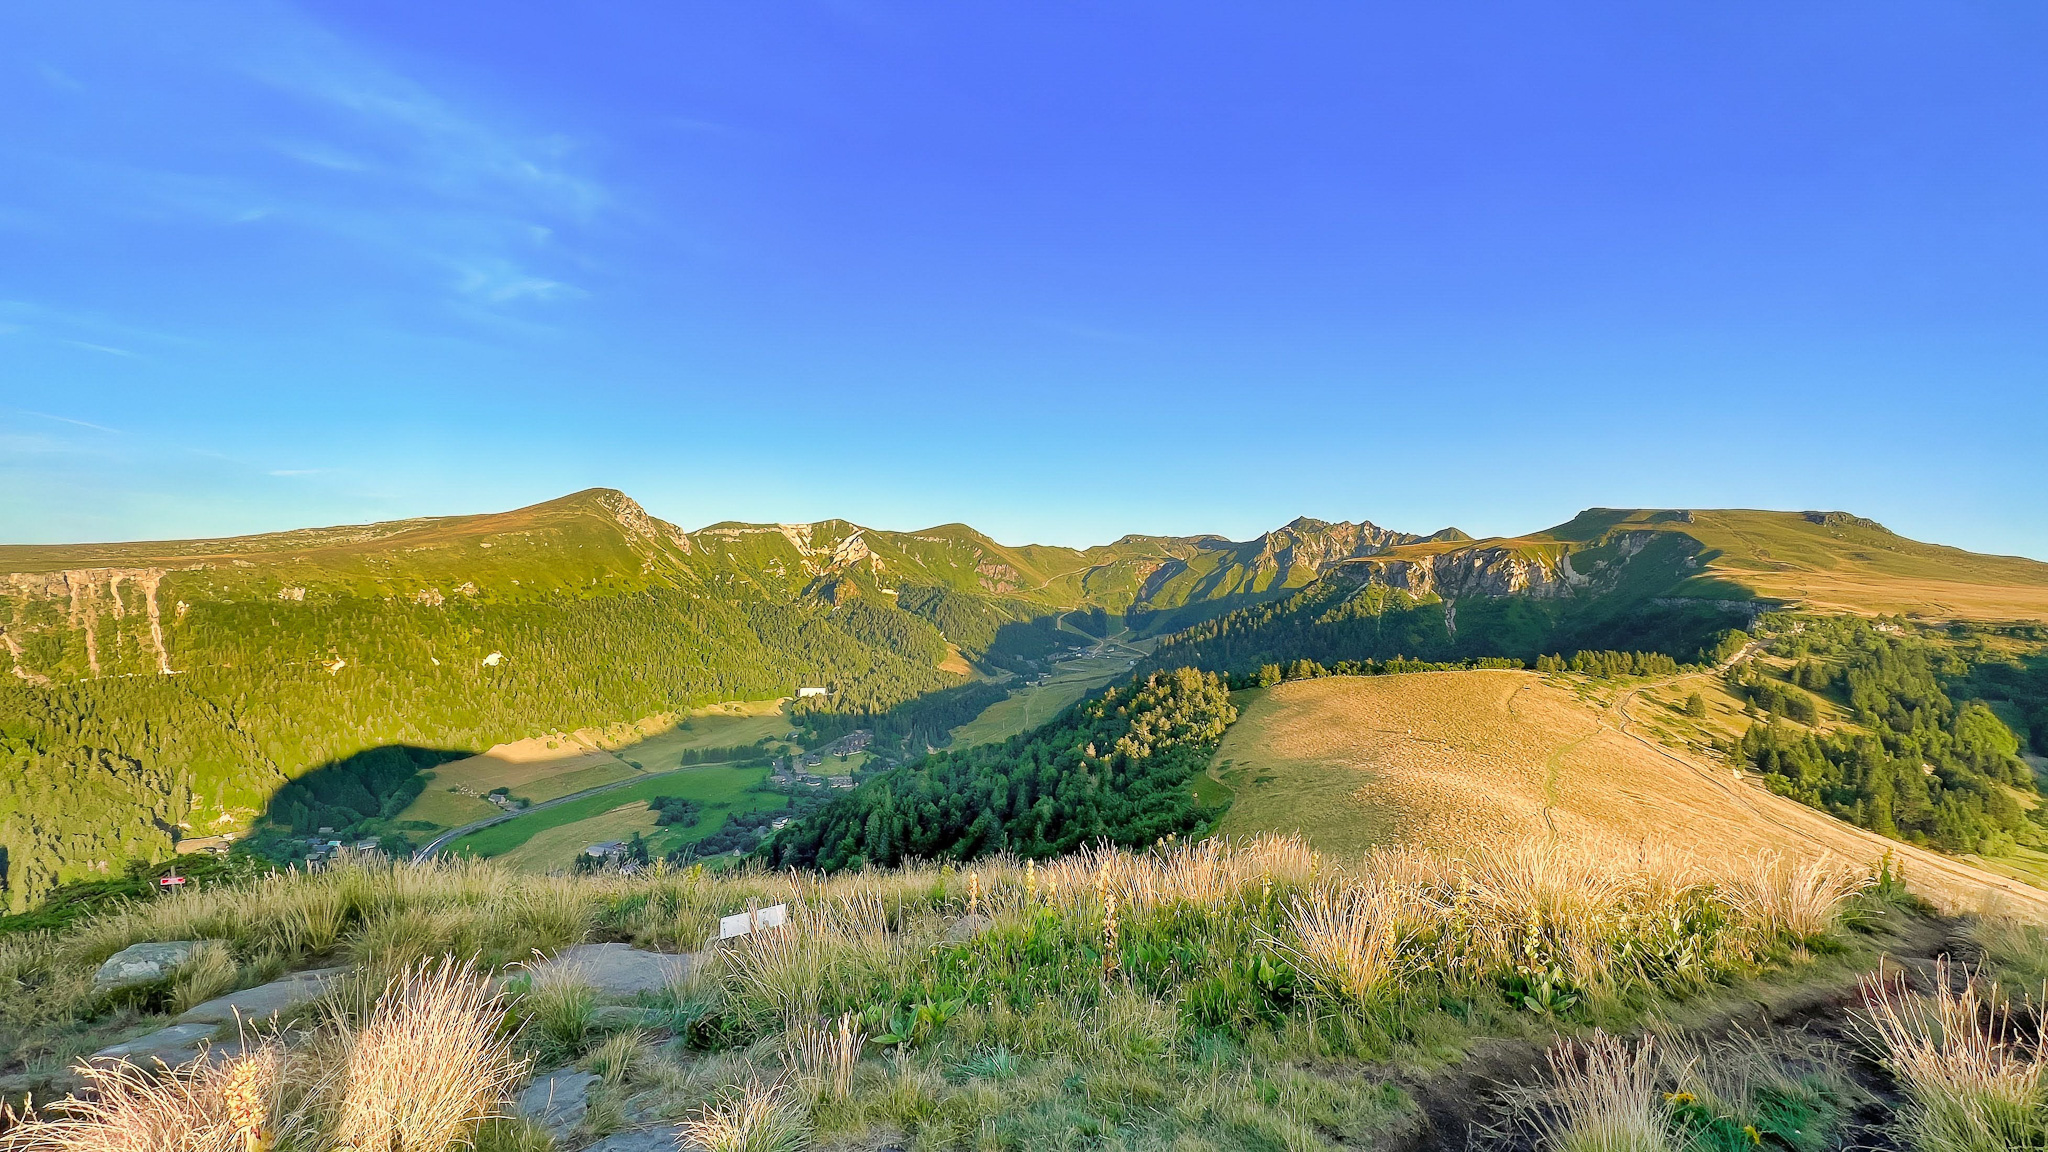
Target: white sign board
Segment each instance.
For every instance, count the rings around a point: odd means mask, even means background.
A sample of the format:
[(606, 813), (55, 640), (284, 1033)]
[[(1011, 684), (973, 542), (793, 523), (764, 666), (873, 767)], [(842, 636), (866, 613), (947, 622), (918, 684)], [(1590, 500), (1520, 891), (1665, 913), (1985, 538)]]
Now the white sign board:
[(745, 912), (721, 917), (719, 939), (723, 940), (747, 934), (755, 930), (781, 926), (787, 922), (787, 904), (779, 904), (752, 912)]

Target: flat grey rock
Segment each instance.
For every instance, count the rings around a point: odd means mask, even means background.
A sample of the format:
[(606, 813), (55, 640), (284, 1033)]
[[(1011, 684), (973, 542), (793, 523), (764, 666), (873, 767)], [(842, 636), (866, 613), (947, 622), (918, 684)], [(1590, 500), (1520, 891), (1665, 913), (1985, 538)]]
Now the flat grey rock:
[(538, 1078), (519, 1096), (516, 1107), (522, 1117), (545, 1130), (558, 1141), (563, 1139), (581, 1123), (587, 1111), (589, 1088), (600, 1079), (596, 1075), (571, 1068), (564, 1068)]
[(255, 1023), (273, 1020), (286, 1010), (322, 996), (336, 977), (345, 972), (346, 968), (328, 968), (297, 973), (267, 984), (224, 995), (196, 1006), (175, 1018), (179, 1024), (203, 1022), (217, 1024), (241, 1021)]
[(575, 945), (564, 950), (540, 968), (557, 969), (581, 979), (608, 996), (631, 997), (639, 993), (658, 990), (680, 979), (689, 972), (694, 962), (691, 956), (643, 951), (621, 943)]
[(127, 1060), (140, 1065), (158, 1060), (174, 1065), (190, 1058), (205, 1040), (212, 1036), (220, 1026), (216, 1023), (195, 1022), (175, 1024), (140, 1037), (104, 1048), (93, 1054), (93, 1060)]
[(586, 1148), (583, 1152), (677, 1152), (682, 1146), (682, 1125), (669, 1125), (656, 1128), (641, 1129), (617, 1133)]
[(168, 977), (171, 971), (188, 960), (197, 946), (197, 941), (176, 941), (172, 942), (149, 942), (132, 945), (113, 955), (95, 973), (93, 985), (96, 992), (153, 983)]

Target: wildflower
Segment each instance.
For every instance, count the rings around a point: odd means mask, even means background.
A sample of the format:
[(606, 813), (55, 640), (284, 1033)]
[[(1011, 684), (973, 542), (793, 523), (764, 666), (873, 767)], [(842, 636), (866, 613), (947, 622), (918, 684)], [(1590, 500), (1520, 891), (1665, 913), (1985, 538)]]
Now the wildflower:
[(1761, 1146), (1762, 1142), (1761, 1134), (1754, 1125), (1745, 1125), (1743, 1129), (1744, 1135), (1748, 1137), (1752, 1144), (1756, 1146)]
[(236, 1061), (221, 1087), (221, 1099), (229, 1126), (241, 1139), (245, 1152), (261, 1152), (268, 1144), (268, 1134), (265, 1130), (268, 1112), (266, 1099), (269, 1076), (273, 1069), (257, 1060)]
[(1679, 1106), (1692, 1104), (1696, 1102), (1696, 1097), (1692, 1093), (1684, 1091), (1678, 1091), (1665, 1094), (1666, 1103), (1673, 1106)]

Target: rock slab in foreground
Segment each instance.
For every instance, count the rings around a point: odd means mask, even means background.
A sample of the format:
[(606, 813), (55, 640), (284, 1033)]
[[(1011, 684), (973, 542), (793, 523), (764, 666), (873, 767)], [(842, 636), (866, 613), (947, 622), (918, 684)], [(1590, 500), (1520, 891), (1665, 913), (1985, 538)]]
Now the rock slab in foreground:
[(682, 1125), (672, 1125), (617, 1133), (588, 1147), (584, 1152), (675, 1152), (682, 1144)]
[(94, 1062), (121, 1060), (147, 1065), (159, 1060), (167, 1064), (176, 1065), (195, 1055), (198, 1047), (218, 1030), (219, 1024), (208, 1022), (174, 1024), (152, 1033), (99, 1050), (91, 1058)]
[(336, 977), (348, 970), (344, 968), (327, 968), (296, 973), (271, 983), (235, 992), (207, 1001), (188, 1010), (176, 1018), (177, 1023), (233, 1023), (237, 1021), (260, 1023), (272, 1020), (288, 1009), (320, 997)]
[(564, 1139), (581, 1123), (587, 1111), (589, 1088), (600, 1079), (593, 1074), (565, 1067), (536, 1079), (518, 1098), (516, 1107), (520, 1116), (545, 1130), (557, 1141)]
[(199, 944), (195, 941), (136, 943), (114, 954), (94, 974), (93, 989), (101, 992), (153, 983), (168, 977), (175, 968), (188, 961)]

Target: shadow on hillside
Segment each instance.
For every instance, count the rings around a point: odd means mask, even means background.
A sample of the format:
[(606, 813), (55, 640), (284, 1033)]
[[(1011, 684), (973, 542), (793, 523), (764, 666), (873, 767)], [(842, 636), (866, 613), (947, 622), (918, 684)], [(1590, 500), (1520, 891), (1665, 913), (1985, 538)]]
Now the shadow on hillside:
[(412, 803), (426, 787), (422, 773), (439, 765), (475, 754), (469, 751), (396, 744), (372, 748), (323, 764), (284, 785), (270, 798), (261, 821), (294, 836), (312, 837), (329, 828), (334, 839), (361, 836), (370, 822), (390, 820)]

